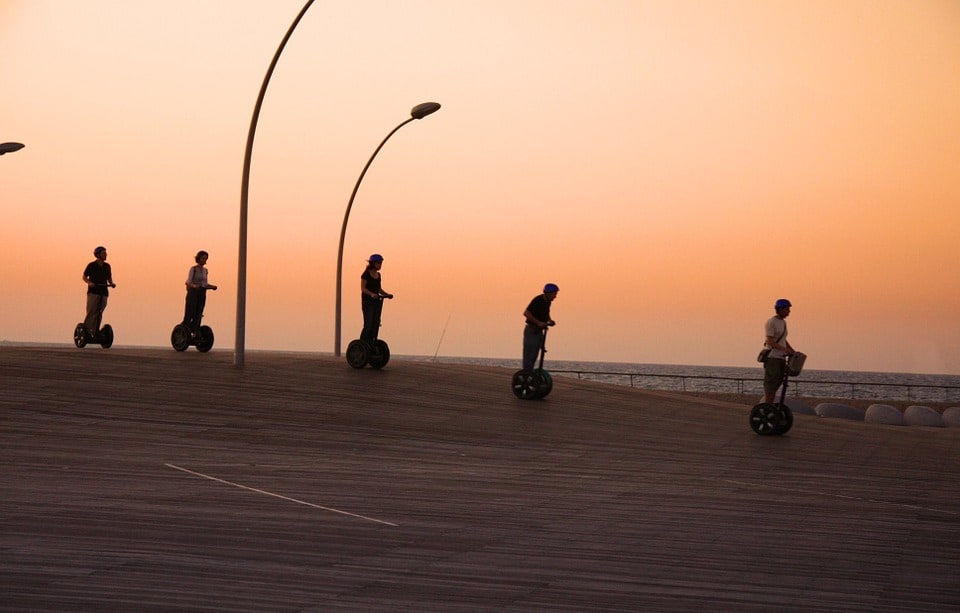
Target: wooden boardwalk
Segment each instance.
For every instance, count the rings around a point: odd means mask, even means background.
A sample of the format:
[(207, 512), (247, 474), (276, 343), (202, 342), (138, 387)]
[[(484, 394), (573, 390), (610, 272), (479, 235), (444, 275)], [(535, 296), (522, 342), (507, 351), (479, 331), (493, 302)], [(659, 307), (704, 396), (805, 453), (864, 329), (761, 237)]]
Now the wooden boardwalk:
[(333, 357), (248, 352), (245, 369), (234, 368), (231, 353), (135, 349), (0, 347), (0, 610), (9, 611), (939, 611), (960, 610), (960, 430), (884, 426), (800, 416), (785, 437), (758, 437), (748, 428), (748, 406), (557, 378), (553, 393), (542, 401), (519, 401), (509, 392), (511, 370), (394, 360), (383, 371), (355, 370)]

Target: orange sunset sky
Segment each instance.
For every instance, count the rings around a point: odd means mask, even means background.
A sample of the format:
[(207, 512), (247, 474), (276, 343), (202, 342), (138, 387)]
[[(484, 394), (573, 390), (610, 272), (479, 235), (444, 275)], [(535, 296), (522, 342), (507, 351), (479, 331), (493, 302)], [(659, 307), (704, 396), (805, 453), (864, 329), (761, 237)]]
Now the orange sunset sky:
[[(344, 345), (360, 333), (359, 277), (369, 253), (384, 254), (384, 288), (397, 296), (385, 306), (382, 334), (394, 354), (520, 358), (522, 310), (547, 281), (559, 284), (549, 359), (752, 366), (775, 298), (791, 298), (790, 342), (808, 355), (807, 368), (960, 374), (960, 212), (960, 1), (937, 0), (316, 0), (294, 33), (274, 73), (260, 117), (250, 181), (246, 348), (332, 352), (337, 244), (349, 193), (374, 147), (422, 101), (438, 101), (443, 109), (396, 132), (372, 164), (355, 199), (344, 250)], [(97, 244), (107, 245), (116, 283), (104, 319), (116, 330), (116, 345), (169, 346), (170, 329), (183, 317), (184, 279), (198, 249), (210, 251), (210, 280), (221, 288), (208, 296), (205, 320), (217, 332), (216, 350), (230, 351), (235, 341), (240, 184), (245, 142), (257, 91), (280, 40), (304, 3), (300, 0), (0, 0), (0, 141), (23, 142), (25, 149), (0, 157), (4, 299), (0, 304), (0, 341), (69, 343), (86, 307), (81, 273)]]

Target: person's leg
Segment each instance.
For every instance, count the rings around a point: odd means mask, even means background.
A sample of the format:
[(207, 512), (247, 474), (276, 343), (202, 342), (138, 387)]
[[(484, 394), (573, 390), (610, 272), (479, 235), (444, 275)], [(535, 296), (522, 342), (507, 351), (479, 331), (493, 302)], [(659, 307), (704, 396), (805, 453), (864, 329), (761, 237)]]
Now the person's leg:
[(778, 358), (768, 358), (764, 365), (764, 403), (774, 403), (775, 399), (776, 393), (782, 383), (785, 364), (785, 360)]
[(108, 298), (107, 296), (99, 296), (99, 307), (97, 313), (97, 331), (99, 332), (102, 322), (103, 314), (107, 306)]
[(103, 311), (106, 307), (107, 297), (95, 294), (87, 294), (87, 313), (84, 324), (88, 332), (91, 336), (95, 335), (99, 332), (102, 319), (102, 315)]
[(376, 339), (376, 327), (379, 323), (375, 309), (375, 303), (371, 300), (362, 300), (361, 304), (363, 316), (363, 328), (360, 335), (360, 339), (369, 344), (372, 345)]
[(194, 325), (198, 330), (202, 322), (202, 319), (205, 307), (206, 291), (201, 289), (197, 291), (196, 306), (194, 313)]
[(84, 321), (84, 325), (89, 335), (93, 335), (96, 331), (94, 327), (97, 321), (97, 312), (99, 300), (99, 296), (88, 293), (86, 296), (86, 313)]
[(523, 338), (523, 349), (522, 368), (530, 370), (534, 369), (536, 362), (542, 343), (542, 332), (534, 326), (528, 325), (524, 327)]
[(381, 326), (382, 320), (383, 300), (376, 300), (373, 305), (374, 319), (372, 326), (371, 343), (375, 344), (378, 339), (379, 333), (379, 329)]
[(196, 299), (195, 292), (188, 289), (186, 293), (183, 324), (192, 328), (195, 317), (196, 307)]

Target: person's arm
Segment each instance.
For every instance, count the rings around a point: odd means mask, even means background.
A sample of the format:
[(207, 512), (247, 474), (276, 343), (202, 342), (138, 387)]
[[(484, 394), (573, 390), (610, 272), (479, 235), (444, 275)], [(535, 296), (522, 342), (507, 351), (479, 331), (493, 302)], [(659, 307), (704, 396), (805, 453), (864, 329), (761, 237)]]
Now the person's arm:
[(195, 282), (195, 267), (191, 267), (188, 271), (188, 276), (185, 284), (188, 289), (197, 289), (201, 286)]
[(784, 338), (779, 344), (776, 337), (768, 335), (766, 338), (766, 345), (770, 348), (782, 351), (785, 353), (789, 354), (793, 353), (793, 349)]
[(361, 291), (363, 296), (375, 298), (378, 297), (378, 294), (372, 291), (367, 289), (367, 278), (363, 276), (361, 278)]
[(538, 319), (532, 313), (528, 307), (523, 314), (527, 322), (540, 328), (545, 328), (555, 323), (551, 320), (545, 322)]
[[(214, 290), (218, 289), (216, 285), (212, 284), (205, 280), (202, 286), (205, 289)], [(205, 274), (203, 275), (206, 280), (207, 275), (206, 271), (204, 268)]]

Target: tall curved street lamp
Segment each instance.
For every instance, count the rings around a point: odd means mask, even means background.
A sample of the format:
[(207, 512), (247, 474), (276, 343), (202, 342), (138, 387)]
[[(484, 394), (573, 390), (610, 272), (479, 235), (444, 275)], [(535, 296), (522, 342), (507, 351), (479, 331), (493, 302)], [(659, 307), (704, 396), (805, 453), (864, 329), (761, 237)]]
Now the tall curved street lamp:
[(279, 45), (264, 77), (255, 105), (249, 129), (245, 152), (242, 176), (240, 212), (238, 267), (236, 329), (234, 363), (236, 367), (244, 366), (245, 336), (246, 270), (247, 258), (247, 222), (249, 179), (253, 145), (258, 119), (269, 81), (281, 54), (290, 37), (302, 18), (315, 0), (308, 0), (292, 23)]
[(7, 142), (5, 143), (0, 143), (0, 155), (4, 155), (4, 154), (18, 151), (24, 148), (25, 144), (14, 142)]
[(390, 137), (405, 125), (414, 120), (418, 120), (435, 112), (441, 108), (441, 104), (434, 102), (425, 102), (414, 106), (410, 113), (411, 117), (398, 125), (382, 140), (369, 159), (360, 174), (351, 194), (345, 213), (339, 240), (336, 286), (335, 327), (335, 334), (334, 355), (339, 357), (341, 353), (341, 325), (342, 303), (342, 269), (345, 234), (350, 213), (356, 194), (367, 171), (374, 159)]

